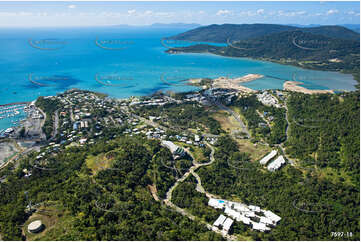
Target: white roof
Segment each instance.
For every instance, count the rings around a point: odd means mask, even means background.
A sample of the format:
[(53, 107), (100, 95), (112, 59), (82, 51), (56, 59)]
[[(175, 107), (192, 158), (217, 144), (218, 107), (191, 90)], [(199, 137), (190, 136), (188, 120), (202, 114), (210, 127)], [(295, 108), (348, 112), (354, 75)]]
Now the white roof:
[(260, 212), (260, 207), (252, 205), (250, 205), (249, 208), (251, 211)]
[(241, 212), (249, 211), (249, 207), (248, 209), (247, 205), (239, 203), (235, 203), (234, 205), (234, 209)]
[(264, 210), (264, 215), (268, 218), (277, 223), (277, 222), (281, 220), (281, 217), (277, 215), (270, 211), (266, 210), (265, 212)]
[(278, 159), (276, 159), (267, 166), (267, 168), (269, 171), (273, 171), (279, 169), (282, 165), (283, 163), (284, 165), (285, 161), (282, 155), (281, 155), (276, 158)]
[(252, 211), (247, 211), (249, 212), (245, 212), (244, 215), (248, 217), (254, 217), (257, 215)]
[(179, 147), (172, 142), (170, 141), (164, 141), (163, 139), (162, 144), (168, 148), (172, 153), (176, 152), (176, 151), (178, 148)]
[(218, 199), (210, 198), (208, 204), (210, 206), (217, 208), (223, 208), (224, 204), (225, 204), (224, 201)]
[(270, 160), (277, 154), (277, 151), (276, 150), (272, 150), (272, 151), (260, 160), (260, 164), (264, 165)]
[(226, 219), (226, 217), (225, 216), (221, 214), (214, 223), (213, 225), (215, 226), (219, 226), (219, 225), (223, 224)]
[(260, 223), (269, 224), (273, 224), (273, 221), (269, 218), (265, 217), (261, 216), (263, 217), (260, 217)]
[(223, 226), (223, 230), (224, 230), (228, 231), (230, 228), (233, 222), (233, 220), (229, 218), (227, 218), (224, 222), (222, 226)]
[(270, 230), (270, 228), (268, 228), (265, 224), (261, 223), (254, 223), (256, 222), (252, 223), (252, 227), (253, 229), (263, 231)]
[(252, 221), (248, 218), (244, 216), (241, 216), (240, 218), (240, 222), (241, 221), (245, 224), (250, 224), (251, 222)]
[(41, 220), (37, 220), (32, 222), (28, 225), (28, 230), (32, 231), (37, 230), (42, 226), (42, 224)]

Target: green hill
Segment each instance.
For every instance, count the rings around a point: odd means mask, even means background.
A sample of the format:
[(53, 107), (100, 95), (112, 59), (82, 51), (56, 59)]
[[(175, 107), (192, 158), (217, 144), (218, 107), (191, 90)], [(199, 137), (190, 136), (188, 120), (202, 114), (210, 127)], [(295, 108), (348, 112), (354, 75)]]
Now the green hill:
[(327, 37), (351, 40), (359, 40), (359, 34), (351, 30), (341, 26), (326, 26), (303, 28), (293, 26), (270, 24), (226, 24), (218, 25), (214, 24), (212, 25), (199, 27), (174, 36), (169, 37), (168, 39), (181, 40), (196, 41), (220, 43), (226, 43), (229, 38), (232, 41), (249, 39), (286, 31), (300, 31), (315, 34), (320, 34)]
[[(299, 30), (284, 31), (261, 36), (254, 38), (244, 39), (236, 41), (228, 39), (228, 45), (224, 47), (205, 45), (207, 44), (189, 46), (181, 48), (175, 48), (167, 50), (171, 53), (178, 52), (194, 52), (199, 53), (206, 52), (224, 56), (237, 57), (246, 57), (278, 62), (285, 64), (289, 64), (311, 69), (336, 71), (357, 72), (359, 68), (360, 59), (359, 54), (359, 41), (348, 39), (343, 39), (333, 38), (320, 34), (316, 34)], [(313, 32), (317, 32), (317, 28), (310, 28)], [(326, 28), (321, 27), (321, 34)], [(331, 35), (332, 31), (328, 34)]]

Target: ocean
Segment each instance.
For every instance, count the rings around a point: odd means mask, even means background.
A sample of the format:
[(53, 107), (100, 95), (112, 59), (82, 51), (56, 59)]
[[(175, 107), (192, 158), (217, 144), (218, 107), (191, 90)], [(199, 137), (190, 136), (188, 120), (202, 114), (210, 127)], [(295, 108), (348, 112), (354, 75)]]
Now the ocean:
[[(194, 87), (183, 85), (180, 80), (204, 77), (213, 78), (221, 76), (237, 77), (252, 73), (265, 75), (265, 77), (242, 85), (258, 90), (265, 89), (282, 89), (284, 80), (294, 80), (304, 82), (303, 86), (312, 89), (331, 89), (354, 90), (356, 81), (349, 75), (339, 73), (308, 70), (295, 67), (243, 58), (234, 58), (222, 57), (209, 54), (165, 54), (166, 46), (178, 47), (188, 44), (180, 42), (161, 41), (162, 38), (186, 31), (185, 29), (176, 29), (141, 27), (128, 28), (120, 27), (105, 27), (87, 28), (67, 28), (49, 29), (45, 28), (29, 29), (0, 29), (0, 50), (2, 54), (0, 58), (0, 104), (35, 100), (38, 96), (47, 96), (56, 94), (72, 88), (77, 88), (106, 93), (115, 98), (148, 95), (160, 90), (189, 91), (198, 89)], [(0, 124), (0, 129), (12, 126), (6, 119), (1, 119)]]

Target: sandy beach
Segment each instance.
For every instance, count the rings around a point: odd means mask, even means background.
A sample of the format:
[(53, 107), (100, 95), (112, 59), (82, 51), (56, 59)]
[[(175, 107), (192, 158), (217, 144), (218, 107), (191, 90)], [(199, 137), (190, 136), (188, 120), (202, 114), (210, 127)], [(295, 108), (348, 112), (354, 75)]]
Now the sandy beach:
[(301, 86), (299, 86), (299, 84), (303, 84), (302, 82), (292, 81), (285, 81), (283, 85), (283, 89), (286, 90), (290, 91), (299, 92), (307, 94), (325, 94), (329, 93), (333, 94), (335, 93), (331, 90), (311, 90)]
[(256, 92), (256, 91), (250, 88), (242, 86), (239, 84), (242, 83), (248, 82), (261, 78), (265, 76), (258, 74), (249, 74), (244, 76), (235, 78), (220, 77), (213, 80), (213, 87), (216, 88), (221, 88), (234, 89), (243, 92), (251, 93)]

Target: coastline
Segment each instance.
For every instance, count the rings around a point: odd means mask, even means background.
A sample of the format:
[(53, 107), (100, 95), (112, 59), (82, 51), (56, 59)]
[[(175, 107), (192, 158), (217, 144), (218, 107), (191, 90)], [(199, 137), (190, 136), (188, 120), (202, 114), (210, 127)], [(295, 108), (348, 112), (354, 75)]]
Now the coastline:
[(221, 77), (213, 79), (212, 87), (214, 88), (218, 88), (233, 89), (243, 92), (249, 93), (253, 93), (257, 92), (257, 91), (247, 87), (240, 85), (240, 83), (244, 83), (253, 81), (264, 77), (263, 75), (259, 74), (248, 74), (246, 75), (241, 77), (233, 78)]
[(283, 85), (283, 89), (288, 91), (304, 93), (305, 94), (334, 94), (334, 91), (332, 90), (320, 90), (318, 89), (314, 90), (306, 88), (298, 85), (303, 84), (302, 82), (292, 81), (285, 81)]
[[(337, 71), (335, 70), (325, 70), (314, 68), (308, 68), (304, 66), (290, 63), (286, 63), (279, 61), (275, 59), (265, 59), (261, 58), (245, 57), (228, 56), (226, 55), (218, 54), (211, 52), (189, 52), (181, 51), (177, 50), (180, 52), (176, 53), (172, 53), (176, 55), (183, 54), (199, 54), (212, 56), (217, 57), (235, 59), (243, 59), (267, 63), (272, 63), (281, 65), (286, 66), (291, 66), (297, 68), (299, 68), (305, 70), (316, 71), (325, 72), (338, 73), (346, 75), (350, 75), (355, 82), (353, 85), (354, 89), (355, 90), (348, 90), (351, 91), (356, 91), (360, 88), (357, 87), (360, 85), (360, 81), (356, 79), (355, 74), (356, 73), (348, 71), (342, 70)], [(166, 51), (165, 50), (166, 53), (171, 54)]]

